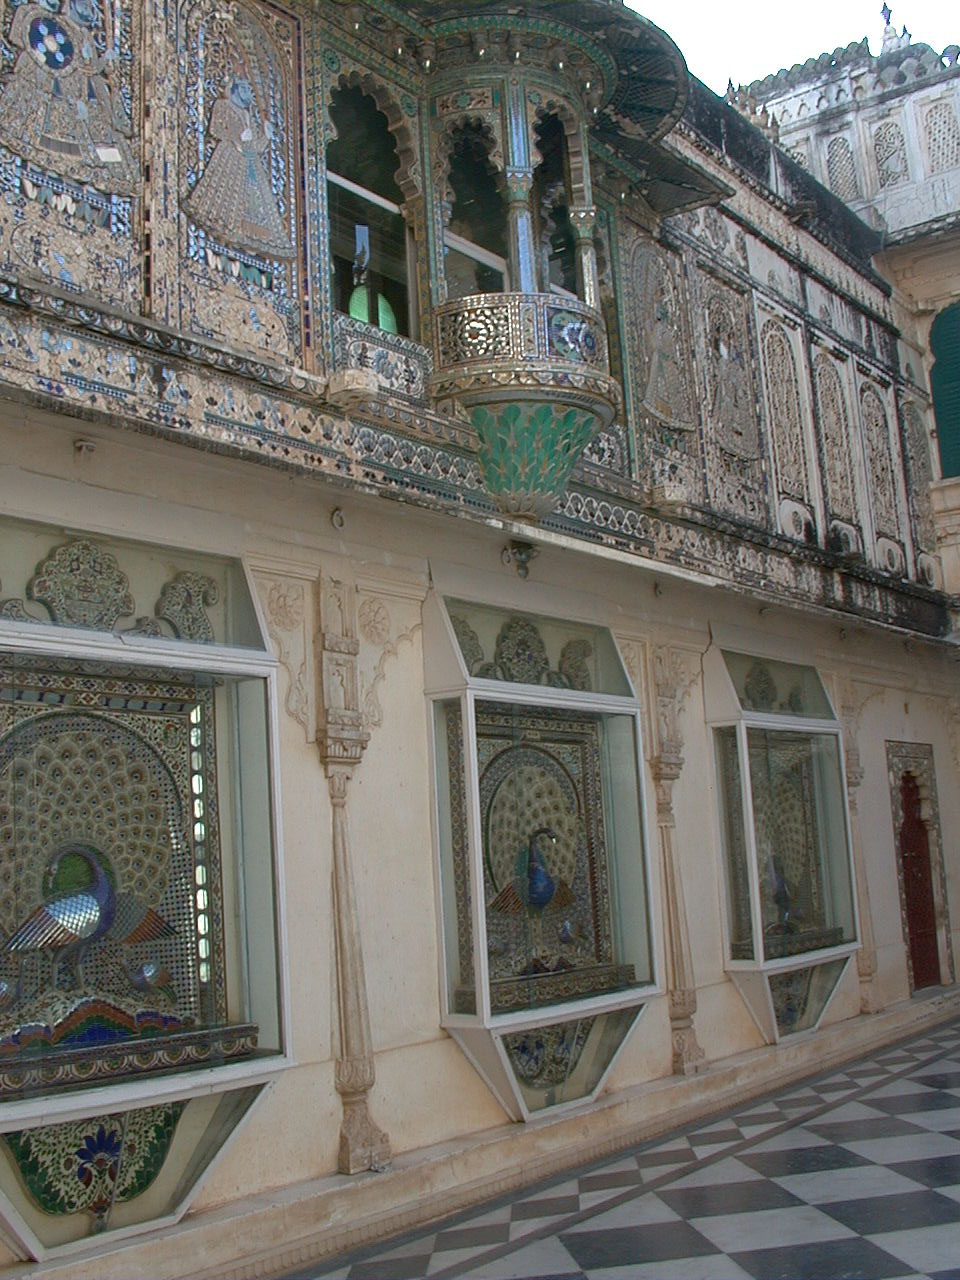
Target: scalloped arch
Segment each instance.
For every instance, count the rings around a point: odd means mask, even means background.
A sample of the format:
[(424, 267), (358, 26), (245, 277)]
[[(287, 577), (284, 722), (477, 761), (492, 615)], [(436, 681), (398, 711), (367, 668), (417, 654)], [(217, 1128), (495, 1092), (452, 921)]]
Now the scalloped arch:
[(449, 180), (450, 161), (454, 136), (458, 130), (475, 126), (484, 145), (498, 191), (506, 192), (506, 175), (501, 132), (494, 121), (482, 113), (466, 111), (446, 118), (436, 137), (434, 172), (436, 191), (442, 206), (444, 225), (449, 221), (453, 198)]
[[(535, 120), (542, 120), (549, 114), (555, 114), (560, 121), (566, 138), (570, 176), (570, 197), (572, 205), (588, 204), (589, 186), (586, 165), (586, 152), (583, 144), (584, 136), (579, 115), (565, 98), (559, 96), (551, 96), (538, 105), (534, 114)], [(532, 141), (536, 150), (536, 136), (534, 131)]]
[(416, 138), (391, 87), (373, 73), (353, 68), (338, 75), (331, 87), (324, 103), (325, 133), (327, 140), (338, 137), (330, 112), (333, 91), (345, 88), (358, 88), (371, 97), (387, 120), (388, 128), (396, 143), (399, 162), (396, 181), (407, 201), (422, 195), (422, 171)]

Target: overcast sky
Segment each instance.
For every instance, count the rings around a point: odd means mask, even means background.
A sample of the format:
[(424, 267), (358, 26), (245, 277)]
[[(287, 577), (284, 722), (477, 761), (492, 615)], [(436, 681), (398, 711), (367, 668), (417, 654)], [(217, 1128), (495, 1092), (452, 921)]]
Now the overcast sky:
[[(627, 0), (628, 4), (667, 32), (683, 52), (690, 70), (718, 93), (724, 92), (729, 77), (742, 84), (868, 36), (872, 53), (879, 53), (882, 40), (883, 22), (880, 12), (883, 0), (799, 0), (764, 3), (752, 0)], [(960, 3), (956, 0), (909, 0), (900, 6), (894, 0), (892, 22), (899, 33), (904, 24), (915, 40), (927, 43), (939, 52), (951, 44), (960, 44)]]

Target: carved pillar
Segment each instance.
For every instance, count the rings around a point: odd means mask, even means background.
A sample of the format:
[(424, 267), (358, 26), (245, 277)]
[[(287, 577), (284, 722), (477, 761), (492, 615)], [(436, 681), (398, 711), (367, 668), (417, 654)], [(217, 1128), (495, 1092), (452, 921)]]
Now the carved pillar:
[(530, 293), (537, 291), (536, 256), (530, 200), (533, 179), (530, 170), (507, 170), (507, 186), (508, 248), (511, 291)]
[(577, 245), (577, 268), (579, 297), (589, 306), (599, 311), (601, 306), (598, 265), (593, 235), (596, 218), (596, 207), (570, 207), (569, 214)]
[(414, 241), (416, 270), (417, 313), (419, 328), (419, 341), (428, 348), (432, 343), (432, 309), (436, 299), (431, 297), (427, 227), (424, 196), (418, 195), (408, 198), (401, 207), (401, 212)]
[(856, 690), (852, 682), (845, 682), (841, 687), (840, 709), (844, 743), (845, 766), (851, 842), (858, 907), (861, 945), (856, 957), (860, 989), (860, 1006), (862, 1014), (878, 1012), (882, 1006), (874, 984), (877, 967), (877, 956), (865, 862), (862, 835), (858, 813), (858, 790), (864, 775), (860, 760), (858, 740), (859, 723), (864, 708), (871, 695), (858, 701)]
[(343, 1116), (340, 1135), (338, 1168), (345, 1175), (388, 1166), (391, 1154), (388, 1136), (371, 1120), (367, 1096), (375, 1080), (375, 1072), (359, 922), (355, 899), (347, 817), (348, 784), (370, 737), (363, 727), (359, 693), (359, 644), (356, 627), (356, 590), (351, 583), (329, 579), (323, 583), (319, 653), (320, 721), (318, 745), (327, 776), (332, 809), (333, 868), (332, 881), (339, 1029), (339, 1047), (334, 1082), (342, 1100)]
[(672, 1042), (672, 1063), (675, 1074), (693, 1074), (704, 1059), (704, 1050), (699, 1046), (693, 1022), (697, 1001), (681, 873), (676, 848), (672, 789), (683, 768), (682, 739), (678, 724), (679, 712), (697, 676), (688, 657), (665, 646), (658, 646), (653, 653), (657, 710), (655, 730), (656, 752), (649, 760), (656, 788), (658, 829), (662, 867), (668, 992)]

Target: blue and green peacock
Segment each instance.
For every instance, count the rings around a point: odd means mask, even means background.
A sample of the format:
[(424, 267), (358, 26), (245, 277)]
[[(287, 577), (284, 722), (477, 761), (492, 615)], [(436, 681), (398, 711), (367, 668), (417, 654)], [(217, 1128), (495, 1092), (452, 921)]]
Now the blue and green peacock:
[(542, 923), (545, 913), (554, 910), (563, 910), (575, 904), (575, 895), (562, 877), (552, 877), (540, 847), (541, 840), (548, 839), (555, 845), (557, 837), (550, 826), (541, 826), (534, 830), (516, 856), (513, 878), (503, 886), (489, 904), (490, 910), (506, 914), (525, 913), (532, 926), (531, 960), (535, 960), (542, 949)]

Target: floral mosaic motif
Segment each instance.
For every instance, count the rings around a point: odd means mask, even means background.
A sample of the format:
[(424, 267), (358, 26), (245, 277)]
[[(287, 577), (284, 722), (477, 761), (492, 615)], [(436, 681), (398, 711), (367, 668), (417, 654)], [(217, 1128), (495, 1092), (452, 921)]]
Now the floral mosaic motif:
[[(51, 622), (64, 626), (73, 626), (162, 638), (170, 633), (161, 626), (164, 621), (177, 638), (213, 643), (215, 639), (214, 627), (205, 609), (220, 602), (220, 588), (213, 578), (194, 572), (179, 572), (164, 585), (153, 616), (143, 615), (121, 626), (121, 620), (132, 617), (136, 607), (128, 579), (113, 554), (87, 539), (77, 539), (58, 548), (38, 566), (26, 589), (27, 600), (44, 607)], [(47, 621), (26, 609), (23, 600), (13, 597), (0, 601), (0, 616), (25, 623)]]
[(874, 132), (873, 139), (875, 156), (881, 188), (894, 185), (906, 179), (908, 175), (908, 168), (904, 135), (899, 125), (894, 121), (889, 120), (881, 123)]
[(120, 569), (114, 556), (86, 539), (79, 539), (61, 547), (39, 566), (28, 586), (28, 597), (46, 606), (53, 621), (60, 625), (112, 630), (120, 618), (134, 613), (134, 603), (128, 580)]
[(613, 471), (622, 476), (627, 475), (628, 464), (625, 431), (621, 424), (615, 423), (607, 430), (602, 430), (586, 445), (582, 457), (584, 462)]
[(783, 1036), (799, 1029), (798, 1024), (806, 1020), (812, 980), (815, 970), (812, 966), (780, 974), (770, 974), (768, 978), (778, 1031)]
[(45, 0), (16, 6), (7, 37), (11, 49), (20, 50), (0, 97), (0, 143), (63, 176), (92, 183), (102, 191), (135, 194), (140, 170), (131, 146), (132, 126), (124, 96), (119, 58), (128, 55), (121, 11), (110, 4), (103, 11), (91, 0)]
[(936, 534), (928, 487), (933, 479), (928, 435), (921, 411), (915, 403), (909, 403), (904, 407), (903, 416), (907, 471), (909, 476), (908, 495), (917, 546), (926, 552), (936, 549)]
[(481, 678), (587, 691), (591, 689), (592, 683), (588, 660), (593, 655), (593, 646), (584, 638), (571, 639), (563, 645), (557, 669), (551, 668), (542, 636), (535, 623), (526, 617), (514, 616), (503, 624), (497, 637), (493, 661), (487, 661), (477, 633), (463, 617), (450, 613), (451, 623), (469, 675)]
[(30, 1197), (42, 1212), (53, 1215), (87, 1213), (93, 1218), (95, 1231), (106, 1228), (113, 1206), (135, 1199), (152, 1185), (164, 1165), (185, 1103), (175, 1103), (3, 1134), (2, 1140), (11, 1154)]
[(484, 359), (511, 355), (510, 312), (508, 305), (486, 305), (459, 309), (439, 316), (438, 335), (442, 363), (453, 363), (467, 359)]
[(582, 313), (560, 308), (547, 308), (548, 338), (551, 351), (562, 359), (594, 364), (601, 360), (603, 353), (603, 344), (598, 339), (596, 328)]
[(334, 318), (336, 361), (339, 368), (358, 368), (371, 370), (377, 374), (384, 389), (393, 394), (418, 401), (424, 398), (432, 365), (429, 352), (411, 340), (370, 326), (338, 312)]
[(504, 624), (497, 638), (495, 654), (495, 664), (503, 673), (506, 680), (518, 683), (542, 684), (549, 670), (549, 663), (544, 643), (536, 626), (526, 618), (514, 617)]
[(465, 619), (457, 615), (451, 614), (450, 619), (460, 649), (469, 674), (477, 675), (484, 661), (484, 653), (477, 634)]
[(547, 1089), (565, 1083), (576, 1068), (596, 1019), (589, 1017), (578, 1020), (539, 1027), (503, 1036), (502, 1042), (511, 1065), (518, 1079), (526, 1086), (538, 1089)]
[(479, 436), (478, 457), (487, 490), (504, 512), (535, 520), (553, 511), (585, 446), (599, 428), (599, 420), (593, 413), (561, 403), (512, 401), (488, 406), (478, 405), (471, 410), (471, 420)]
[(157, 617), (169, 622), (178, 638), (212, 643), (214, 639), (214, 630), (204, 607), (217, 604), (220, 597), (219, 587), (213, 579), (205, 575), (193, 572), (181, 572), (164, 586), (156, 606)]

